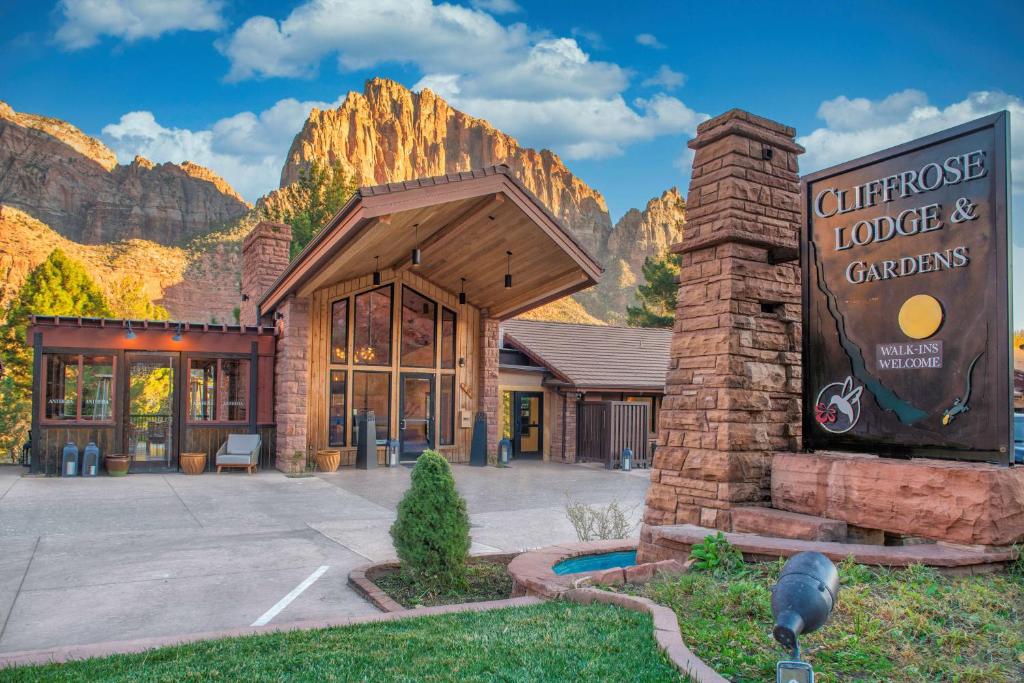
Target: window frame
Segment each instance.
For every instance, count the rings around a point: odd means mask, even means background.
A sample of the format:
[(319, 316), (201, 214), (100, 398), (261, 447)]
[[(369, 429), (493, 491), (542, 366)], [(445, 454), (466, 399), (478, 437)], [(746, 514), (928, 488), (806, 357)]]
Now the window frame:
[[(346, 367), (337, 367), (329, 366), (327, 377), (328, 388), (327, 393), (327, 409), (325, 414), (327, 418), (327, 448), (344, 448), (348, 447), (351, 420), (349, 400), (349, 396), (352, 389), (350, 385), (350, 370)], [(332, 387), (334, 381), (333, 377), (334, 373), (340, 373), (344, 381), (343, 400), (343, 421), (340, 443), (332, 443), (331, 437), (332, 401), (333, 392)]]
[[(118, 355), (116, 350), (83, 350), (43, 349), (40, 385), (39, 424), (50, 426), (116, 426), (116, 419), (118, 388)], [(77, 382), (75, 418), (55, 419), (46, 416), (49, 363), (52, 356), (77, 356)], [(82, 383), (85, 356), (94, 357), (111, 357), (110, 418), (106, 420), (82, 419), (82, 410), (83, 390)]]
[(355, 374), (360, 373), (384, 375), (387, 377), (387, 395), (388, 417), (384, 439), (375, 439), (375, 446), (386, 446), (392, 437), (391, 430), (391, 421), (393, 405), (392, 401), (394, 394), (394, 373), (391, 369), (383, 370), (368, 370), (360, 368), (354, 368), (347, 372), (347, 395), (352, 399), (347, 408), (351, 417), (350, 424), (351, 436), (350, 440), (352, 449), (358, 447), (356, 436), (358, 427), (357, 411), (361, 409), (356, 406), (355, 385)]
[(433, 351), (431, 355), (431, 365), (420, 365), (406, 364), (404, 356), (404, 344), (405, 322), (403, 315), (399, 315), (400, 327), (398, 337), (398, 349), (399, 367), (428, 371), (439, 371), (440, 351), (440, 312), (443, 306), (439, 301), (422, 293), (410, 286), (402, 284), (402, 300), (399, 311), (404, 311), (404, 299), (406, 290), (433, 304), (434, 309), (432, 322), (433, 338)]
[[(186, 409), (183, 411), (186, 425), (199, 427), (222, 426), (233, 426), (250, 424), (252, 406), (250, 401), (252, 376), (252, 368), (251, 359), (248, 355), (236, 354), (198, 354), (186, 354), (184, 366), (185, 398)], [(248, 366), (244, 374), (247, 384), (243, 399), (246, 418), (241, 420), (226, 420), (220, 418), (222, 364), (224, 360), (244, 362)], [(214, 377), (214, 420), (198, 420), (193, 418), (192, 411), (192, 361), (216, 361), (216, 373)]]
[[(443, 371), (447, 370), (456, 371), (458, 364), (458, 313), (454, 310), (444, 305), (440, 305), (439, 324), (439, 359), (438, 368)], [(452, 318), (451, 357), (451, 367), (445, 367), (444, 344), (444, 315), (446, 312), (451, 314)]]
[[(330, 302), (330, 323), (329, 348), (328, 353), (330, 365), (347, 365), (351, 364), (351, 349), (353, 336), (352, 331), (354, 301), (354, 297), (341, 297)], [(339, 303), (344, 303), (345, 313), (345, 321), (343, 351), (345, 358), (342, 360), (338, 360), (334, 357), (335, 339), (335, 308)]]
[[(446, 372), (448, 373), (439, 373), (437, 382), (438, 388), (437, 410), (438, 412), (437, 447), (450, 447), (455, 446), (456, 438), (455, 414), (456, 412), (456, 398), (458, 387), (457, 379), (455, 373)], [(442, 385), (447, 378), (451, 378), (452, 389), (450, 398), (451, 412), (448, 426), (450, 433), (450, 441), (446, 442), (443, 439), (443, 429), (444, 425), (443, 416), (443, 401), (444, 395)]]
[[(350, 362), (345, 363), (345, 365), (374, 368), (392, 367), (396, 352), (395, 345), (395, 291), (394, 282), (352, 294), (348, 297), (342, 297), (351, 299), (351, 345)], [(359, 297), (368, 295), (383, 290), (389, 290), (388, 332), (388, 355), (383, 363), (372, 363), (359, 362), (355, 355), (355, 344), (358, 328), (356, 317), (358, 309), (358, 301)]]

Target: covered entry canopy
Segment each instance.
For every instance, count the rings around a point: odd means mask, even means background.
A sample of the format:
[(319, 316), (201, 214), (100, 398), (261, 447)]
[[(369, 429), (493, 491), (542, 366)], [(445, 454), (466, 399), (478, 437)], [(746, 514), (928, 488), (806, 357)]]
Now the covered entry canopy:
[[(596, 284), (603, 269), (587, 251), (502, 164), (468, 172), (359, 189), (302, 252), (258, 302), (261, 316), (275, 309), (288, 295), (306, 296), (329, 284), (371, 274), (377, 267), (401, 272), (413, 267), (417, 275), (450, 292), (460, 292), (464, 277), (467, 302), (486, 312), (487, 316), (501, 320)], [(507, 253), (511, 252), (512, 288), (503, 286), (508, 262)], [(418, 246), (422, 252), (421, 266), (411, 264), (411, 250)]]

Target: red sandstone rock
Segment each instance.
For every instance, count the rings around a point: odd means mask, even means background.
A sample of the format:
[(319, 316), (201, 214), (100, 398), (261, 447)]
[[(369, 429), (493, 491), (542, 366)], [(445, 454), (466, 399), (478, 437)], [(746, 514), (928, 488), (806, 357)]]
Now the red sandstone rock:
[(773, 460), (771, 485), (773, 506), (780, 509), (841, 520), (863, 527), (950, 542), (977, 545), (1009, 545), (1024, 540), (1024, 468), (1003, 468), (994, 465), (921, 459), (898, 460), (866, 455), (826, 452), (812, 454), (777, 454)]
[(651, 580), (655, 574), (655, 567), (654, 563), (645, 563), (625, 568), (624, 573), (624, 579), (626, 583), (636, 584), (645, 583)]
[(731, 518), (733, 531), (785, 538), (818, 541), (844, 541), (847, 536), (847, 524), (842, 521), (770, 508), (760, 507), (739, 507), (732, 510)]
[(625, 581), (624, 569), (620, 568), (612, 568), (596, 573), (591, 576), (591, 581), (596, 585), (604, 585), (609, 586), (622, 585)]

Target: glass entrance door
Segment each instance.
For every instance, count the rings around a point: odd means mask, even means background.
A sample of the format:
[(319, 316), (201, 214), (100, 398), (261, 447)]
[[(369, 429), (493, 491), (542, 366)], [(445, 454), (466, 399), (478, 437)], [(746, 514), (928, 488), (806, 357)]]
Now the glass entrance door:
[(543, 442), (543, 394), (539, 392), (516, 392), (513, 398), (514, 438), (514, 453), (517, 457), (526, 456), (542, 456)]
[(433, 375), (402, 373), (401, 378), (399, 425), (400, 443), (401, 460), (416, 460), (423, 451), (434, 447), (433, 415), (434, 411), (434, 379)]
[(130, 353), (126, 356), (128, 384), (127, 416), (125, 431), (125, 452), (132, 456), (132, 470), (162, 470), (176, 467), (177, 461), (176, 445), (174, 441), (175, 429), (175, 392), (176, 354), (154, 354)]

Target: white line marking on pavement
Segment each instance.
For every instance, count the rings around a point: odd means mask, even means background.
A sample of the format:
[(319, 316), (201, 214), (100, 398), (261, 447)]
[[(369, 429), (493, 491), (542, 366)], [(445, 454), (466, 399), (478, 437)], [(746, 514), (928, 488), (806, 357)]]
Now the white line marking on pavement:
[(330, 566), (325, 565), (320, 567), (254, 622), (250, 625), (253, 627), (266, 625), (295, 599), (300, 595), (324, 574)]

